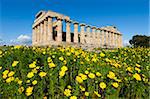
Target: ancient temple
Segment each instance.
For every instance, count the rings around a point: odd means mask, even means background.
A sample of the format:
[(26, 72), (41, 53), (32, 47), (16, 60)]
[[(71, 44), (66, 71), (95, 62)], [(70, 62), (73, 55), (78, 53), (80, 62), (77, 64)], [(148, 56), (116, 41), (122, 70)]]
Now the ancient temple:
[[(122, 47), (122, 35), (115, 26), (111, 26), (99, 27), (91, 26), (84, 23), (80, 23), (71, 19), (69, 16), (66, 16), (62, 14), (51, 11), (40, 11), (35, 17), (35, 19), (32, 27), (33, 31), (32, 36), (32, 45), (35, 46), (57, 45), (69, 44), (72, 46), (79, 46), (83, 48), (118, 48)], [(64, 29), (65, 26), (65, 31)]]

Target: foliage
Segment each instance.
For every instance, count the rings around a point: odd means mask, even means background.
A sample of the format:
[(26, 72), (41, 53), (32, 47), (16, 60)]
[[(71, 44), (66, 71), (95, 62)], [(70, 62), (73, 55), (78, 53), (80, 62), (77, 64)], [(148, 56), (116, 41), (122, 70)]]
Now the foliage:
[(85, 50), (69, 47), (64, 48), (62, 47), (52, 48), (26, 47), (17, 46), (13, 47), (1, 47), (0, 50), (0, 98), (2, 99), (15, 98), (20, 99), (28, 97), (30, 98), (47, 99), (45, 98), (54, 99), (87, 99), (112, 98), (110, 99), (124, 98), (137, 99), (146, 98), (150, 95), (148, 93), (149, 91), (149, 74), (148, 72), (150, 68), (149, 61), (149, 57), (148, 53), (150, 49), (138, 48), (129, 48), (117, 49), (109, 51), (105, 51), (103, 50), (99, 53), (84, 51)]
[(150, 47), (150, 36), (140, 35), (136, 35), (135, 36), (134, 35), (130, 41), (128, 42), (135, 47)]

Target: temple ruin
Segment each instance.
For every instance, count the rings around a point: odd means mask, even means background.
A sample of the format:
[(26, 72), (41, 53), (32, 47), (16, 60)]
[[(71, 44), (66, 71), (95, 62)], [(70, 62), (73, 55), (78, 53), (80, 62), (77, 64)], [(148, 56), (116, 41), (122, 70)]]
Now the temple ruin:
[(92, 26), (82, 23), (76, 22), (78, 21), (71, 20), (71, 18), (62, 14), (57, 13), (52, 11), (39, 11), (35, 17), (36, 18), (32, 26), (33, 33), (32, 34), (32, 45), (35, 46), (57, 45), (61, 45), (65, 44), (73, 46), (78, 46), (84, 48), (118, 48), (122, 47), (122, 35), (115, 26), (111, 26), (99, 27)]

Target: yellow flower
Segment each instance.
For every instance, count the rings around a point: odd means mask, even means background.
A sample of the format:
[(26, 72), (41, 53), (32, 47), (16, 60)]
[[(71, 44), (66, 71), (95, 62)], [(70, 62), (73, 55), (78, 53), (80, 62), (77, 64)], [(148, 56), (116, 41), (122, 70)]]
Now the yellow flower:
[(34, 85), (38, 84), (37, 83), (37, 80), (35, 80), (31, 83)]
[(12, 71), (8, 73), (8, 77), (10, 77), (14, 75), (15, 73), (16, 72)]
[(0, 66), (0, 71), (2, 68), (2, 66)]
[(20, 94), (24, 91), (24, 87), (20, 87), (18, 90), (18, 91)]
[(3, 73), (3, 75), (7, 75), (9, 72), (9, 70), (5, 70)]
[(65, 89), (64, 94), (65, 95), (68, 97), (71, 96), (71, 90), (69, 89)]
[(140, 67), (140, 65), (138, 64), (136, 64), (136, 67)]
[(85, 96), (89, 96), (89, 92), (85, 92)]
[(20, 61), (15, 61), (12, 63), (12, 67), (15, 67), (19, 62)]
[(77, 97), (75, 96), (71, 96), (70, 99), (77, 99)]
[(102, 73), (96, 72), (96, 76), (98, 76), (98, 77), (102, 75), (100, 74)]
[(106, 88), (106, 84), (103, 82), (102, 81), (99, 85), (101, 89), (105, 89)]
[(67, 87), (68, 89), (72, 89), (72, 88), (69, 84)]
[(29, 64), (29, 68), (35, 68), (36, 66), (36, 62), (34, 61), (33, 63)]
[(84, 82), (83, 81), (81, 77), (77, 76), (76, 77), (76, 81), (80, 83)]
[(139, 68), (135, 67), (135, 69), (136, 71), (141, 72), (141, 70)]
[(19, 80), (18, 79), (18, 84), (21, 85), (23, 81)]
[(47, 60), (48, 62), (52, 62), (52, 61), (51, 57), (48, 57)]
[(34, 73), (37, 73), (38, 71), (37, 72), (36, 68), (32, 69), (33, 74)]
[(95, 74), (91, 73), (90, 74), (89, 72), (88, 77), (92, 79), (95, 78)]
[(111, 71), (110, 70), (108, 75), (107, 73), (107, 77), (109, 77), (111, 79), (115, 79), (116, 78), (114, 73)]
[(86, 80), (87, 79), (87, 75), (82, 74), (80, 75), (83, 80)]
[(27, 75), (28, 78), (32, 78), (34, 75), (34, 73), (33, 72), (29, 72)]
[(34, 88), (29, 86), (26, 90), (26, 95), (29, 96), (32, 94), (33, 89)]
[(97, 97), (101, 97), (101, 96), (98, 92), (94, 91), (95, 95), (97, 95)]
[(7, 77), (7, 75), (5, 74), (3, 74), (3, 79), (6, 79)]
[(116, 88), (118, 88), (118, 86), (119, 86), (117, 82), (115, 82), (111, 84)]
[(45, 76), (46, 76), (47, 73), (43, 72), (40, 72), (39, 75), (41, 78)]
[(59, 57), (59, 60), (63, 61), (65, 59), (63, 57)]
[(6, 79), (6, 83), (10, 83), (12, 81), (11, 77), (10, 77)]
[(64, 76), (65, 75), (65, 71), (60, 71), (59, 74), (60, 78)]
[(100, 57), (104, 57), (105, 55), (105, 54), (101, 52), (100, 55)]
[(52, 68), (57, 66), (52, 62), (53, 63), (49, 63), (49, 68)]
[(133, 72), (131, 67), (127, 67), (127, 69), (126, 70), (130, 72)]
[(1, 56), (2, 52), (0, 49), (0, 54)]
[(30, 83), (30, 80), (27, 80), (26, 83)]
[(88, 72), (86, 69), (85, 74), (89, 74), (89, 70)]
[(65, 72), (66, 71), (68, 70), (67, 66), (63, 66), (62, 65), (61, 70)]
[(81, 91), (85, 91), (85, 88), (81, 86), (80, 87)]
[(139, 74), (135, 73), (133, 76), (137, 81), (141, 81), (141, 76)]

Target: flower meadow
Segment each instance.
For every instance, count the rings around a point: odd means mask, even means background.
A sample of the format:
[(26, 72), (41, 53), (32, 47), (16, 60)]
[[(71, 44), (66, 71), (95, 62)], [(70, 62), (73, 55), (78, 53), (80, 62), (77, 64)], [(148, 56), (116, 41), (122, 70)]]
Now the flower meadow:
[(150, 61), (150, 49), (142, 48), (125, 48), (110, 50), (105, 50), (103, 49), (99, 52), (94, 52), (86, 51), (80, 48), (66, 47), (54, 47), (56, 48), (48, 47), (32, 47), (14, 46), (9, 47), (0, 47), (0, 99), (12, 99), (10, 98), (19, 99), (26, 99), (24, 98), (33, 99), (148, 99), (149, 95), (149, 87), (150, 83), (149, 79)]

